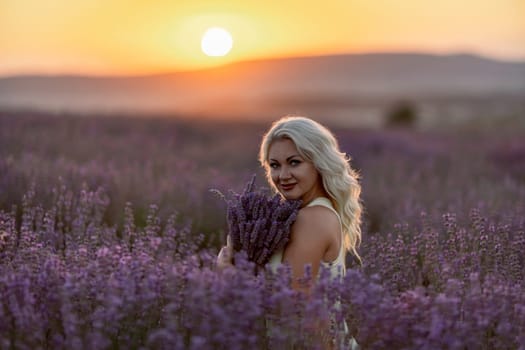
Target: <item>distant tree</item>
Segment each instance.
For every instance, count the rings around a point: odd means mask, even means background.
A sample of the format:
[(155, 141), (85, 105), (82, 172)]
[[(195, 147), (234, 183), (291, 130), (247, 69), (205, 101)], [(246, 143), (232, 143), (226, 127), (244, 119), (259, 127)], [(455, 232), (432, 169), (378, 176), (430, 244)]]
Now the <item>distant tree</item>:
[(413, 103), (409, 101), (399, 101), (389, 108), (386, 115), (386, 125), (389, 127), (413, 127), (417, 121), (417, 112), (415, 107)]

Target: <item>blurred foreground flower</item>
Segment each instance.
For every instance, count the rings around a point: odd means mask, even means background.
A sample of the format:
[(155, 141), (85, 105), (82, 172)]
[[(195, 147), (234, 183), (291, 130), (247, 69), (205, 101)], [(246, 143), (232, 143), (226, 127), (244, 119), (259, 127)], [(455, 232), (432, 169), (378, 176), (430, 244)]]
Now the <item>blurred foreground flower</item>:
[(284, 248), (290, 238), (290, 229), (297, 217), (301, 202), (297, 200), (284, 200), (277, 194), (271, 197), (261, 190), (254, 190), (255, 179), (254, 175), (241, 194), (231, 192), (231, 198), (226, 198), (221, 192), (213, 190), (227, 202), (227, 214), (228, 232), (235, 252), (244, 251), (247, 255), (248, 260), (256, 264), (257, 268), (262, 268), (270, 259), (272, 255)]

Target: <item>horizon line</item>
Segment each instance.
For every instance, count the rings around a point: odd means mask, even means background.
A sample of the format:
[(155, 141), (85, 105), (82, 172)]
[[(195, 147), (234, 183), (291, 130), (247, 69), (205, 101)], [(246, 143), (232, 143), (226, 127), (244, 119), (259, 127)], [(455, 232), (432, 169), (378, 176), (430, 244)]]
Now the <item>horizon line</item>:
[(0, 73), (0, 79), (25, 78), (91, 78), (95, 79), (114, 78), (143, 78), (182, 73), (193, 73), (209, 71), (219, 68), (238, 64), (259, 62), (314, 58), (345, 56), (400, 55), (415, 55), (440, 57), (463, 56), (469, 56), (495, 62), (514, 64), (525, 64), (525, 57), (519, 58), (507, 58), (497, 57), (472, 51), (467, 51), (461, 50), (445, 52), (409, 50), (405, 51), (374, 51), (333, 53), (317, 54), (305, 54), (281, 56), (274, 56), (232, 61), (221, 64), (199, 68), (195, 68), (175, 70), (162, 70), (139, 73), (124, 73), (120, 74), (116, 73), (99, 73), (67, 72), (62, 73), (30, 72), (9, 73), (7, 74)]

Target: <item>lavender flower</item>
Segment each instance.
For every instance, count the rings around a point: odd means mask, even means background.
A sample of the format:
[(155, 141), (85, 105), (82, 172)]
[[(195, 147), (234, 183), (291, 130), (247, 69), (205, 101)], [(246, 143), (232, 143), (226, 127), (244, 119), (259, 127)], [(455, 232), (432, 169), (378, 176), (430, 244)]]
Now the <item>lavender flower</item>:
[(273, 254), (284, 248), (290, 238), (290, 229), (297, 216), (301, 203), (297, 200), (284, 200), (278, 195), (270, 196), (260, 190), (255, 190), (255, 176), (253, 176), (241, 194), (232, 193), (232, 198), (228, 199), (218, 192), (227, 202), (227, 214), (228, 230), (235, 252), (244, 251), (247, 255), (248, 260), (256, 264), (258, 268), (263, 267), (270, 259)]
[[(254, 263), (244, 264), (245, 251), (236, 255), (236, 269), (227, 269), (221, 274), (215, 273), (215, 235), (225, 223), (219, 204), (209, 200), (207, 187), (228, 188), (247, 175), (241, 170), (251, 168), (258, 126), (241, 125), (234, 137), (224, 137), (215, 124), (188, 124), (172, 119), (125, 119), (15, 114), (0, 112), (0, 349), (233, 349), (286, 349), (291, 344), (310, 350), (322, 346), (307, 330), (309, 316), (333, 315), (339, 324), (345, 319), (351, 334), (363, 349), (525, 349), (525, 164), (514, 150), (523, 150), (523, 129), (500, 136), (493, 130), (478, 135), (420, 132), (339, 130), (342, 149), (350, 150), (363, 175), (363, 201), (367, 209), (361, 252), (364, 264), (361, 269), (349, 269), (342, 281), (326, 278), (322, 270), (308, 300), (290, 287), (290, 266), (282, 265), (275, 273), (267, 267), (267, 274), (251, 275)], [(227, 209), (236, 219), (234, 230), (268, 231), (260, 256), (274, 249), (288, 219), (272, 214), (282, 202), (276, 196), (264, 205), (256, 205), (257, 195), (241, 201), (242, 194), (230, 199), (235, 206)], [(258, 242), (256, 233), (241, 241), (249, 246)], [(203, 148), (203, 139), (215, 146)], [(266, 320), (274, 325), (269, 331)]]

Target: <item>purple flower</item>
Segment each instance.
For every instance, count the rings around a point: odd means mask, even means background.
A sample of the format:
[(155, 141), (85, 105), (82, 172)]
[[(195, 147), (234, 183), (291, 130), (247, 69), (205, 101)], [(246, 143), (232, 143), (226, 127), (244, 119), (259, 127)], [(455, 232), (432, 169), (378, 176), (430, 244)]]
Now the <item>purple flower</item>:
[(232, 198), (226, 199), (227, 211), (228, 231), (235, 251), (244, 251), (247, 255), (248, 260), (254, 262), (259, 268), (265, 265), (276, 252), (284, 248), (290, 237), (290, 229), (297, 216), (301, 201), (285, 201), (279, 195), (269, 196), (264, 191), (254, 189), (255, 177), (254, 175), (241, 194), (233, 193)]

